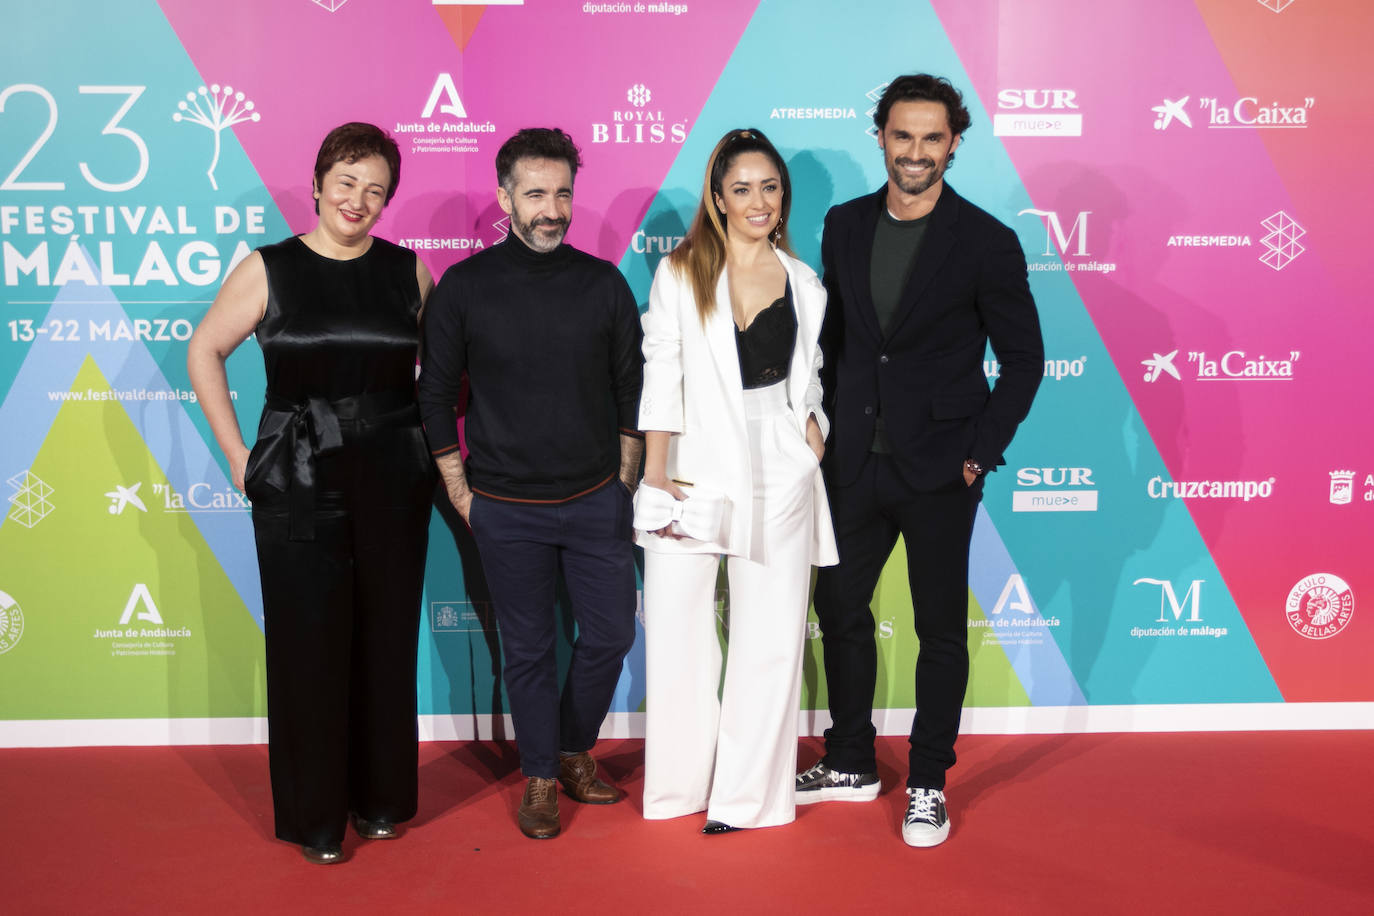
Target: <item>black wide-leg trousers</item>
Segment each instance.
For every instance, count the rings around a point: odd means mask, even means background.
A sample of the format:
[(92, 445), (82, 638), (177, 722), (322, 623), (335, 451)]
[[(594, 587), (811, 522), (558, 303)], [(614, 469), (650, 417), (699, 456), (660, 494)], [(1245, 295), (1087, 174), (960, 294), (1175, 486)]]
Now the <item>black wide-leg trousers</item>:
[(970, 488), (961, 477), (934, 491), (917, 491), (907, 486), (889, 455), (871, 454), (856, 481), (847, 487), (830, 487), (829, 494), (840, 564), (818, 570), (814, 601), (820, 626), (832, 726), (825, 731), (827, 765), (846, 773), (876, 772), (872, 710), (877, 668), (874, 619), (870, 605), (880, 574), (900, 534), (904, 539), (919, 650), (915, 665), (916, 712), (910, 735), (908, 787), (944, 789), (946, 770), (956, 762), (954, 750), (969, 673), (967, 634), (969, 544), (984, 482), (980, 478)]
[(418, 627), (435, 472), (419, 423), (397, 427), (391, 422), (342, 421), (343, 448), (314, 458), (313, 540), (291, 540), (290, 493), (271, 493), (250, 485), (264, 604), (269, 733), (269, 762), (277, 838), (310, 846), (340, 845), (350, 811), (370, 820), (404, 821), (416, 815), (418, 747), (416, 677)]

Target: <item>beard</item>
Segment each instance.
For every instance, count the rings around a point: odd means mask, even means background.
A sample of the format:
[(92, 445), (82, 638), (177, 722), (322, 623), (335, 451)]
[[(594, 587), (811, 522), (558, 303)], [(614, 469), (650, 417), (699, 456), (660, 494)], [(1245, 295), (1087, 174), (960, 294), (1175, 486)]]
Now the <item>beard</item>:
[(551, 252), (561, 244), (569, 227), (570, 219), (550, 219), (538, 217), (527, 223), (521, 221), (513, 213), (510, 220), (514, 230), (527, 245), (534, 250), (541, 253)]
[[(910, 195), (919, 195), (941, 180), (945, 172), (948, 160), (937, 168), (935, 162), (928, 158), (913, 160), (903, 157), (888, 162), (887, 168), (889, 176), (893, 184), (904, 193)], [(907, 165), (925, 166), (928, 170), (924, 176), (916, 177), (906, 175), (900, 168)]]

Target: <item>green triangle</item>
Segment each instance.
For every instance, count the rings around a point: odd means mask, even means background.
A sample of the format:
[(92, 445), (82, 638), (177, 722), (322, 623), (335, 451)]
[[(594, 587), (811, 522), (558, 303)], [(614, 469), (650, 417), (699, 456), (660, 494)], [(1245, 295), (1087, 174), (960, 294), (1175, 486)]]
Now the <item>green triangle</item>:
[[(83, 396), (63, 403), (29, 471), (51, 493), (35, 484), (8, 511), (0, 530), (0, 588), (21, 607), (25, 626), (20, 640), (0, 658), (0, 719), (241, 717), (265, 715), (262, 634), (189, 514), (167, 507), (171, 486), (119, 400), (98, 398), (111, 387), (88, 355), (70, 390)], [(146, 511), (127, 503), (121, 512), (106, 492), (134, 488)], [(127, 622), (119, 622), (132, 601)]]

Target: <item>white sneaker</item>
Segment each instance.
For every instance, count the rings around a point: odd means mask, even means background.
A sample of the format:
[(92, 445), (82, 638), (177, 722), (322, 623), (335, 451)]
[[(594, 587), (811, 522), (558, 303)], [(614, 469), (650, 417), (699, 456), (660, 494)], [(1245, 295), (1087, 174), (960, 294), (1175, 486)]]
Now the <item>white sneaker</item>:
[(947, 813), (944, 793), (940, 790), (920, 788), (907, 788), (908, 804), (902, 827), (902, 836), (905, 843), (913, 847), (932, 847), (943, 843), (949, 835), (950, 823)]

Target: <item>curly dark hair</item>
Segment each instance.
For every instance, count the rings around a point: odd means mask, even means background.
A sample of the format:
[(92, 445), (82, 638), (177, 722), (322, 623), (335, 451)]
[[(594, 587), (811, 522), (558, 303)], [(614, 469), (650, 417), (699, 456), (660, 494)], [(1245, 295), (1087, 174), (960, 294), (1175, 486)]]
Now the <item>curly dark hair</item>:
[[(384, 203), (390, 203), (399, 185), (401, 160), (397, 142), (384, 130), (367, 122), (349, 122), (333, 129), (325, 137), (318, 152), (314, 170), (314, 191), (322, 190), (324, 176), (336, 162), (352, 163), (373, 155), (381, 156), (390, 169), (390, 179)], [(319, 202), (315, 200), (315, 212), (319, 214)]]
[(524, 128), (505, 141), (498, 152), (495, 163), (499, 185), (509, 193), (514, 190), (514, 167), (517, 161), (524, 158), (561, 159), (568, 163), (573, 180), (582, 162), (580, 152), (570, 135), (558, 128)]
[(926, 74), (901, 75), (889, 83), (877, 105), (872, 118), (880, 134), (884, 129), (891, 109), (898, 101), (928, 101), (940, 103), (945, 106), (952, 137), (960, 137), (969, 127), (972, 121), (969, 112), (963, 103), (962, 93), (947, 79)]

